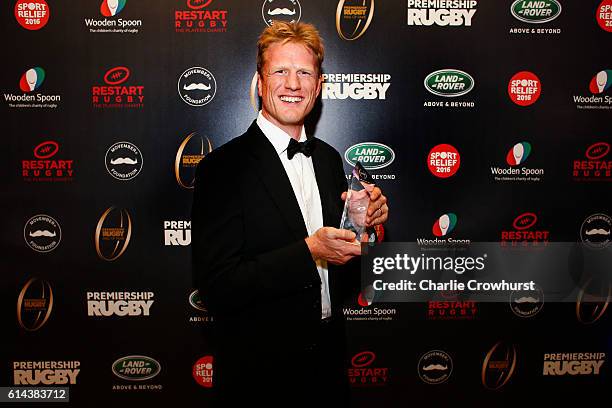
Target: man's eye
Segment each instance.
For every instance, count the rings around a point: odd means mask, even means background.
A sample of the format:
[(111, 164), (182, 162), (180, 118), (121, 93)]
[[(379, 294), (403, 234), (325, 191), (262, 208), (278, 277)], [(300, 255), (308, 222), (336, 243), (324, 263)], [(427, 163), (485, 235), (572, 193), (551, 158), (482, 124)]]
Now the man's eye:
[(306, 71), (299, 71), (299, 74), (305, 76), (310, 76), (311, 74), (310, 72)]

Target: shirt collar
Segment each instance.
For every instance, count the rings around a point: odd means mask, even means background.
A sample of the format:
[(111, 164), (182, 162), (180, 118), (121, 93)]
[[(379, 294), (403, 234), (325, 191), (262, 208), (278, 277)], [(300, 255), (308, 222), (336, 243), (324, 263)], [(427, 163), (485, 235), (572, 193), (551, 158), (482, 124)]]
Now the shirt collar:
[[(289, 144), (291, 138), (288, 134), (265, 118), (260, 109), (256, 122), (261, 130), (274, 147), (278, 155), (280, 155), (285, 152)], [(298, 141), (303, 142), (307, 140), (304, 127), (302, 125), (300, 140)]]

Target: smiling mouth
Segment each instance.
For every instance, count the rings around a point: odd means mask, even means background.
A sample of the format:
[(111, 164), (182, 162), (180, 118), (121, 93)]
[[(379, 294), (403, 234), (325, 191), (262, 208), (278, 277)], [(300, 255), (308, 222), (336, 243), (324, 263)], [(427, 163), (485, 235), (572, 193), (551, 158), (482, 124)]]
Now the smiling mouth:
[(287, 103), (298, 103), (300, 102), (305, 99), (303, 97), (295, 96), (279, 96), (280, 100)]

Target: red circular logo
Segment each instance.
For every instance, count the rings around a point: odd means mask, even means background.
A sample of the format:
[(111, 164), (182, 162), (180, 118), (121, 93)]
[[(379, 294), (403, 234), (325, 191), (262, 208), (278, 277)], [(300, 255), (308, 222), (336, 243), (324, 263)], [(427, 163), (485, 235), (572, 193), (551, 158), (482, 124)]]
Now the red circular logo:
[(37, 145), (34, 149), (34, 156), (39, 159), (47, 159), (55, 155), (59, 151), (59, 146), (57, 142), (53, 141), (45, 141)]
[(369, 351), (364, 351), (357, 354), (352, 358), (351, 362), (352, 366), (357, 368), (362, 367), (368, 366), (368, 365), (372, 364), (375, 359), (376, 358), (374, 353)]
[(129, 78), (130, 72), (128, 68), (120, 66), (118, 66), (107, 71), (104, 76), (104, 80), (107, 84), (112, 85), (118, 85), (124, 82)]
[(610, 144), (603, 142), (598, 142), (588, 147), (585, 154), (588, 159), (593, 160), (598, 160), (604, 157), (609, 153), (610, 149)]
[(513, 223), (513, 227), (517, 230), (524, 230), (529, 228), (533, 226), (537, 221), (537, 216), (533, 213), (524, 213), (516, 217), (516, 218)]
[(538, 77), (530, 71), (521, 71), (513, 76), (509, 82), (508, 87), (508, 93), (511, 100), (518, 105), (523, 106), (528, 106), (536, 102), (540, 95), (541, 91), (541, 83)]
[(428, 155), (428, 159), (427, 163), (430, 171), (434, 176), (441, 178), (447, 178), (452, 176), (456, 173), (460, 166), (460, 156), (457, 150), (452, 145), (446, 144), (440, 144), (431, 149)]
[(597, 8), (596, 14), (596, 18), (599, 25), (604, 31), (612, 32), (612, 0), (603, 0)]
[(213, 384), (213, 356), (204, 356), (197, 360), (193, 366), (192, 373), (194, 380), (201, 386), (207, 388), (212, 388)]
[(17, 0), (14, 11), (16, 19), (21, 26), (29, 30), (39, 30), (47, 24), (49, 18), (50, 12), (49, 8), (45, 0)]
[(189, 8), (197, 10), (201, 9), (209, 5), (212, 1), (213, 0), (187, 0), (187, 4)]

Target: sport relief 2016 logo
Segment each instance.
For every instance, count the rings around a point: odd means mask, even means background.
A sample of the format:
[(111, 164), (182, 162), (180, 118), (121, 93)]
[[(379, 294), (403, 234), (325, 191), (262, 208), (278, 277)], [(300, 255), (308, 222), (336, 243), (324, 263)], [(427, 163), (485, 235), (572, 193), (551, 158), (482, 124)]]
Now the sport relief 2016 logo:
[(539, 99), (541, 92), (541, 88), (542, 88), (540, 79), (533, 73), (528, 71), (522, 71), (515, 74), (510, 80), (508, 84), (508, 94), (512, 102), (520, 106), (528, 106), (533, 104)]
[(216, 7), (209, 7), (214, 0), (183, 0), (180, 2), (187, 3), (180, 9), (175, 9), (174, 14), (175, 28), (175, 32), (180, 33), (223, 33), (227, 31), (228, 21), (228, 11), (224, 9), (219, 9)]
[(603, 0), (599, 5), (596, 10), (595, 16), (598, 24), (602, 29), (608, 32), (612, 32), (612, 0)]
[(592, 144), (585, 149), (584, 157), (573, 161), (572, 172), (572, 176), (574, 181), (586, 182), (591, 181), (612, 181), (612, 161), (609, 156), (611, 148), (610, 144), (606, 142), (600, 141)]
[(407, 26), (422, 26), (465, 27), (471, 26), (477, 10), (478, 1), (474, 0), (455, 1), (439, 0), (430, 0), (426, 1), (418, 0), (407, 0)]
[(209, 355), (205, 355), (197, 360), (194, 364), (192, 368), (192, 376), (196, 383), (202, 387), (207, 388), (213, 388), (213, 378), (214, 370), (213, 368), (214, 360), (213, 356)]
[(27, 182), (69, 182), (73, 180), (74, 174), (74, 161), (71, 159), (60, 159), (55, 156), (60, 149), (59, 145), (56, 141), (48, 140), (40, 143), (34, 147), (33, 152), (34, 159), (23, 159), (21, 168), (23, 180)]
[(612, 84), (612, 69), (605, 69), (598, 72), (593, 76), (588, 85), (588, 89), (592, 95), (573, 95), (573, 99), (577, 109), (612, 109), (612, 96), (609, 95)]
[(459, 169), (460, 165), (460, 155), (456, 148), (449, 144), (439, 144), (431, 149), (427, 158), (427, 165), (431, 173), (438, 178), (448, 178), (455, 175)]
[(92, 86), (92, 106), (97, 109), (112, 108), (144, 108), (144, 85), (123, 85), (131, 76), (131, 72), (127, 67), (121, 66), (117, 66), (106, 71), (103, 78), (106, 85), (96, 85)]
[(42, 108), (55, 109), (61, 101), (61, 95), (57, 94), (50, 94), (40, 91), (46, 76), (45, 70), (41, 67), (32, 67), (23, 72), (19, 80), (19, 89), (23, 92), (22, 94), (4, 93), (4, 98), (9, 108)]
[(530, 247), (544, 246), (548, 245), (550, 232), (547, 230), (536, 228), (538, 218), (536, 214), (532, 212), (526, 212), (517, 216), (512, 223), (512, 229), (504, 230), (501, 231), (500, 244), (503, 247)]
[(25, 29), (34, 31), (43, 28), (48, 22), (50, 14), (49, 6), (45, 0), (18, 0), (15, 5), (14, 12), (17, 22)]
[(544, 169), (531, 167), (524, 164), (528, 159), (532, 152), (532, 146), (530, 142), (523, 141), (514, 144), (507, 152), (505, 156), (505, 160), (508, 167), (490, 166), (491, 175), (496, 182), (540, 182), (544, 174)]
[(261, 14), (264, 21), (267, 25), (271, 26), (274, 21), (283, 21), (291, 23), (295, 23), (300, 21), (302, 9), (299, 0), (264, 0), (261, 9)]
[[(424, 80), (424, 87), (430, 93), (439, 97), (446, 98), (454, 98), (463, 96), (469, 93), (474, 89), (475, 81), (473, 77), (466, 72), (456, 69), (441, 69), (428, 74)], [(465, 100), (463, 97), (463, 100), (455, 100), (451, 101), (447, 99), (425, 100), (423, 106), (427, 108), (473, 108), (476, 103), (472, 100)]]
[[(118, 16), (126, 7), (127, 0), (103, 0), (99, 7), (99, 14), (105, 18), (87, 18), (83, 20), (90, 33), (109, 33), (132, 34), (138, 34), (143, 25), (142, 19), (127, 19), (119, 17)], [(94, 7), (92, 2), (92, 14), (94, 11)]]
[(550, 27), (549, 23), (556, 19), (560, 16), (562, 9), (561, 3), (556, 0), (515, 0), (510, 7), (510, 14), (519, 22), (524, 23), (519, 27), (510, 27), (509, 34), (517, 35), (548, 34), (561, 34), (561, 28), (555, 27)]

